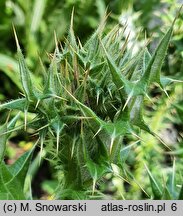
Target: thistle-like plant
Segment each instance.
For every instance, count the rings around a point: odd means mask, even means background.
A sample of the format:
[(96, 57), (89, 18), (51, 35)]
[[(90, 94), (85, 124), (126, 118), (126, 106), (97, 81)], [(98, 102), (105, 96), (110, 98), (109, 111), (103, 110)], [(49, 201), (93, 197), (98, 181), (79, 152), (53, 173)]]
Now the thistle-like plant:
[[(10, 133), (17, 130), (30, 128), (33, 129), (37, 137), (36, 145), (40, 145), (40, 151), (46, 151), (46, 158), (52, 161), (58, 171), (63, 172), (63, 178), (61, 178), (54, 198), (63, 199), (88, 199), (92, 195), (97, 195), (96, 186), (97, 182), (108, 173), (112, 173), (119, 176), (113, 168), (115, 164), (122, 169), (124, 169), (125, 157), (130, 147), (123, 148), (123, 139), (126, 135), (130, 134), (139, 140), (138, 131), (143, 130), (159, 139), (157, 135), (148, 127), (143, 118), (143, 108), (144, 98), (149, 98), (148, 94), (150, 85), (155, 82), (159, 84), (160, 88), (165, 91), (166, 84), (169, 84), (169, 79), (161, 76), (160, 72), (166, 53), (172, 33), (174, 23), (163, 37), (151, 56), (146, 43), (139, 53), (133, 56), (132, 51), (127, 49), (128, 37), (124, 40), (123, 36), (124, 31), (118, 26), (114, 27), (109, 33), (104, 34), (105, 20), (83, 46), (75, 36), (73, 29), (73, 17), (72, 19), (69, 32), (64, 44), (59, 47), (55, 35), (55, 40), (56, 46), (55, 51), (51, 57), (51, 62), (48, 69), (42, 67), (43, 77), (43, 82), (38, 84), (34, 83), (31, 77), (31, 73), (26, 65), (16, 34), (15, 35), (21, 83), (22, 83), (23, 97), (0, 105), (0, 110), (17, 110), (18, 114), (13, 119), (10, 123), (6, 123), (1, 127), (0, 154), (1, 163), (0, 172), (1, 177), (0, 182), (3, 187), (0, 191), (0, 198), (7, 199), (24, 199), (23, 186), (30, 158), (32, 151), (23, 156), (14, 165), (6, 166), (3, 161), (6, 141)], [(24, 113), (24, 125), (15, 126), (16, 121), (19, 117), (19, 112)], [(120, 177), (130, 181), (134, 178), (130, 173), (124, 170), (124, 176)], [(16, 181), (20, 188), (17, 196), (17, 189), (12, 190), (12, 185)], [(30, 113), (34, 114), (34, 118), (27, 120)]]

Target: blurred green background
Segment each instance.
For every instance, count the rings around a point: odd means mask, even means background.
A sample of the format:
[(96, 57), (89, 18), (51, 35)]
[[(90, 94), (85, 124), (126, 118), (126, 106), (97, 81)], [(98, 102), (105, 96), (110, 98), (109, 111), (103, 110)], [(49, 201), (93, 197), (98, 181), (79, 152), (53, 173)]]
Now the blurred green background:
[[(179, 8), (183, 2), (179, 0), (109, 0), (55, 0), (51, 1), (45, 0), (0, 0), (0, 99), (1, 103), (14, 98), (20, 97), (21, 88), (18, 71), (18, 64), (16, 58), (16, 48), (15, 41), (12, 29), (12, 24), (15, 26), (18, 37), (29, 68), (35, 77), (35, 81), (41, 78), (40, 58), (46, 68), (49, 64), (49, 57), (54, 49), (54, 31), (59, 41), (63, 41), (67, 34), (70, 23), (70, 18), (74, 7), (74, 30), (79, 39), (83, 43), (99, 24), (107, 11), (109, 15), (107, 23), (107, 31), (117, 24), (124, 26), (126, 22), (130, 32), (130, 41), (135, 43), (137, 52), (145, 37), (151, 39), (150, 49), (153, 50), (160, 38), (166, 31), (173, 21)], [(146, 106), (146, 120), (160, 136), (173, 150), (170, 154), (164, 155), (158, 140), (142, 132), (141, 137), (145, 140), (144, 144), (132, 146), (126, 153), (128, 156), (125, 166), (132, 172), (135, 180), (134, 185), (122, 184), (122, 180), (114, 176), (108, 175), (101, 181), (98, 187), (109, 199), (140, 199), (147, 198), (147, 195), (139, 189), (139, 186), (145, 188), (148, 194), (152, 194), (147, 172), (143, 164), (147, 164), (153, 175), (162, 185), (164, 181), (163, 174), (171, 178), (176, 178), (178, 183), (176, 187), (181, 188), (180, 182), (183, 182), (183, 143), (182, 139), (183, 133), (183, 86), (180, 80), (183, 80), (183, 15), (182, 11), (175, 24), (174, 32), (165, 62), (162, 73), (170, 77), (170, 81), (174, 84), (167, 88), (168, 98), (165, 93), (160, 92), (156, 86), (153, 86), (151, 93), (153, 97), (152, 102), (147, 101)], [(32, 185), (34, 198), (49, 199), (54, 192), (57, 183), (56, 176), (59, 174), (53, 168), (49, 161), (44, 161), (41, 166), (37, 166), (38, 160), (36, 154), (30, 172), (33, 177), (33, 181)], [(21, 154), (31, 148), (34, 142), (34, 137), (30, 138), (31, 130), (27, 133), (23, 132), (13, 134), (8, 144), (6, 162), (10, 164), (14, 162)], [(1, 111), (0, 116), (0, 122), (6, 121), (7, 113)], [(125, 137), (126, 144), (134, 143), (132, 137)], [(171, 173), (176, 169), (175, 176)]]

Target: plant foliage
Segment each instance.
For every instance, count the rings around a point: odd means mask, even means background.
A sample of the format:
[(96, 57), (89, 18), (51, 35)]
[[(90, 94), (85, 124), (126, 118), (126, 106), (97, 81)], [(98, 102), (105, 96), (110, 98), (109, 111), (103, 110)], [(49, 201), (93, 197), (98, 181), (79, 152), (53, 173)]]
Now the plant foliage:
[[(52, 161), (56, 168), (62, 172), (64, 177), (60, 181), (54, 198), (63, 199), (86, 199), (93, 195), (98, 196), (96, 185), (108, 172), (116, 175), (114, 164), (118, 166), (121, 170), (125, 171), (125, 155), (128, 148), (123, 148), (123, 140), (125, 136), (130, 135), (139, 140), (138, 131), (142, 130), (160, 139), (156, 133), (151, 130), (144, 120), (144, 100), (149, 97), (150, 86), (155, 82), (165, 91), (166, 78), (161, 76), (161, 68), (166, 55), (167, 50), (172, 33), (174, 22), (167, 32), (160, 41), (159, 44), (152, 54), (149, 51), (146, 43), (137, 55), (133, 55), (132, 48), (127, 50), (128, 38), (124, 39), (123, 34), (125, 30), (116, 25), (109, 33), (104, 34), (105, 24), (105, 19), (84, 45), (75, 37), (73, 29), (73, 14), (72, 16), (70, 28), (67, 38), (64, 43), (59, 47), (55, 34), (55, 42), (56, 46), (55, 51), (51, 57), (51, 61), (48, 70), (42, 67), (43, 81), (40, 83), (34, 83), (31, 73), (28, 68), (21, 50), (15, 31), (15, 35), (20, 76), (23, 92), (23, 97), (0, 105), (0, 110), (15, 110), (24, 114), (24, 129), (30, 128), (34, 130), (38, 138), (37, 142), (40, 146), (40, 151), (47, 151), (46, 158)], [(3, 199), (24, 199), (23, 191), (17, 196), (15, 190), (12, 186), (16, 180), (17, 190), (21, 191), (31, 153), (27, 153), (15, 163), (12, 167), (8, 167), (4, 164), (3, 159), (5, 149), (5, 145), (10, 131), (17, 131), (21, 126), (16, 127), (14, 122), (18, 118), (18, 114), (11, 122), (1, 127), (1, 183), (2, 187), (0, 194)], [(148, 168), (146, 169), (151, 181), (154, 198), (161, 198), (164, 194)], [(132, 181), (133, 177), (127, 170), (121, 178), (125, 178), (127, 182)], [(28, 116), (31, 112), (35, 117), (29, 121)], [(21, 161), (24, 161), (23, 166)]]

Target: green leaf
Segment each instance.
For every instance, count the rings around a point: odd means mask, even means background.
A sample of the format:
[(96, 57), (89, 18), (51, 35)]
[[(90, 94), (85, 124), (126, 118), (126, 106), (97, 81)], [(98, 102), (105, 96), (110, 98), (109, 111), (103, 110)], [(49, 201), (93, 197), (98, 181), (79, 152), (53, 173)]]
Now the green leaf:
[(1, 184), (0, 191), (0, 200), (13, 199), (13, 197), (6, 187), (2, 173), (2, 165), (0, 165), (0, 186)]
[(183, 122), (183, 102), (181, 102), (178, 104), (173, 105), (176, 109), (177, 112), (179, 116), (181, 121)]
[(109, 167), (107, 166), (105, 166), (107, 165), (103, 163), (102, 165), (102, 163), (98, 164), (89, 159), (87, 159), (86, 164), (86, 165), (91, 176), (93, 180), (93, 192), (94, 194), (95, 187), (97, 180), (103, 176), (105, 174), (110, 171)]
[(56, 53), (54, 53), (54, 55), (48, 71), (48, 75), (46, 83), (44, 89), (42, 98), (46, 98), (47, 96), (60, 95), (60, 88), (58, 78), (57, 74), (58, 76), (57, 66)]
[(12, 132), (8, 132), (9, 130), (11, 131), (14, 127), (19, 117), (19, 112), (8, 124), (6, 123), (0, 127), (0, 163), (2, 162), (4, 158), (4, 154), (6, 149), (6, 144), (7, 140), (11, 133)]
[(18, 109), (16, 110), (24, 111), (26, 103), (26, 99), (24, 98), (20, 98), (22, 99), (18, 99), (4, 103), (5, 104), (0, 104), (0, 110), (7, 109), (13, 110)]
[(52, 120), (51, 125), (54, 130), (56, 134), (57, 144), (57, 154), (59, 150), (60, 135), (65, 126), (65, 124), (61, 121), (60, 120), (58, 115), (57, 117), (56, 117)]
[(146, 131), (152, 134), (152, 133), (149, 128), (146, 124), (143, 119), (143, 106), (144, 96), (136, 96), (136, 97), (132, 99), (129, 106), (130, 106), (130, 120), (132, 125), (136, 125), (137, 126), (141, 129)]
[(55, 197), (56, 201), (58, 199), (65, 200), (63, 199), (68, 200), (68, 199), (71, 200), (86, 200), (87, 198), (86, 194), (85, 193), (85, 192), (78, 190), (69, 189), (65, 189), (58, 187)]
[(10, 172), (14, 177), (12, 178), (16, 178), (19, 181), (21, 185), (25, 185), (24, 184), (25, 179), (29, 166), (33, 151), (34, 151), (34, 147), (32, 150), (25, 153), (15, 161), (16, 162), (8, 167), (8, 168)]
[(18, 63), (12, 58), (6, 55), (0, 53), (0, 68), (11, 80), (21, 91), (22, 89), (22, 88), (21, 84), (19, 80), (18, 73)]
[[(13, 198), (7, 194), (9, 193), (3, 193), (2, 191), (2, 194), (0, 189), (0, 200), (11, 200)], [(1, 180), (0, 182), (1, 184)]]
[(155, 179), (150, 171), (146, 165), (144, 163), (146, 170), (147, 170), (151, 185), (151, 188), (154, 195), (154, 199), (161, 199), (162, 197), (162, 191), (157, 180)]
[(26, 64), (24, 57), (20, 48), (20, 47), (16, 33), (14, 28), (14, 32), (17, 48), (17, 54), (19, 66), (20, 76), (23, 89), (26, 96), (29, 101), (31, 101), (31, 99), (35, 98), (34, 92), (33, 89), (34, 89), (32, 83), (31, 79), (30, 72)]
[(14, 199), (18, 200), (21, 199), (25, 199), (24, 193), (23, 191), (25, 179), (29, 166), (30, 161), (34, 148), (31, 151), (27, 152), (20, 157), (15, 163), (9, 166), (8, 166), (3, 163), (0, 164), (0, 185), (1, 183), (0, 192), (0, 199)]
[(122, 89), (124, 86), (125, 90), (125, 93), (131, 92), (132, 86), (132, 85), (123, 75), (120, 70), (116, 65), (112, 58), (107, 51), (103, 44), (101, 43), (107, 60), (110, 70), (112, 77), (112, 79), (118, 90), (124, 95), (124, 90)]
[(70, 26), (68, 36), (69, 45), (73, 46), (72, 47), (72, 48), (77, 49), (77, 45), (75, 36), (73, 26), (74, 28), (73, 24), (74, 20), (74, 9), (72, 10), (71, 19)]
[(40, 1), (36, 1), (35, 0), (34, 5), (32, 16), (31, 24), (30, 29), (31, 33), (35, 33), (38, 29), (40, 25), (41, 21), (44, 11), (46, 5), (46, 1), (48, 0), (38, 0)]
[(0, 199), (5, 198), (5, 194), (6, 194), (8, 199), (19, 200), (24, 200), (25, 198), (24, 194), (23, 193), (23, 188), (19, 181), (15, 178), (12, 177), (14, 176), (10, 173), (8, 169), (4, 163), (1, 163), (0, 168), (0, 185), (1, 183), (0, 192)]
[(167, 187), (165, 185), (162, 198), (164, 200), (172, 200), (173, 198), (170, 193)]
[(175, 161), (174, 159), (173, 166), (171, 173), (169, 173), (167, 183), (167, 188), (169, 192), (173, 198), (174, 199), (176, 199), (177, 196), (175, 188), (176, 188), (175, 173)]
[(143, 73), (145, 73), (147, 67), (152, 57), (147, 48), (146, 47), (143, 57)]
[(179, 195), (178, 199), (181, 200), (183, 200), (183, 183), (179, 194)]
[(20, 113), (18, 113), (13, 117), (15, 118), (11, 118), (13, 119), (9, 122), (8, 121), (7, 127), (10, 132), (13, 128), (14, 129), (15, 126), (18, 119), (19, 119)]
[(160, 79), (161, 86), (164, 88), (169, 85), (173, 82), (173, 79), (167, 77), (161, 76)]
[(77, 106), (78, 106), (85, 117), (89, 117), (96, 122), (96, 124), (100, 127), (103, 122), (94, 112), (94, 111), (82, 103), (77, 99), (64, 87), (65, 90), (74, 101), (76, 102)]
[(96, 155), (95, 159), (96, 157), (96, 160), (98, 163), (103, 161), (107, 162), (109, 158), (108, 152), (106, 146), (102, 141), (98, 135), (97, 133), (96, 138), (96, 139), (98, 146)]
[(171, 37), (173, 29), (173, 24), (161, 40), (159, 44), (151, 58), (142, 78), (141, 79), (138, 83), (138, 85), (142, 85), (143, 87), (144, 88), (152, 82), (155, 82), (161, 85), (160, 77), (160, 73), (162, 65), (166, 55), (168, 47)]
[(46, 180), (42, 182), (42, 186), (41, 184), (43, 190), (50, 195), (54, 194), (56, 189), (58, 186), (58, 181), (54, 180)]
[(4, 157), (5, 150), (6, 148), (7, 134), (5, 134), (1, 135), (3, 133), (7, 132), (7, 124), (4, 124), (4, 125), (0, 127), (0, 159), (0, 163), (3, 161)]
[(120, 160), (121, 164), (124, 164), (128, 157), (131, 150), (133, 146), (137, 144), (139, 141), (138, 141), (134, 143), (132, 143), (132, 144), (125, 147), (120, 150)]

